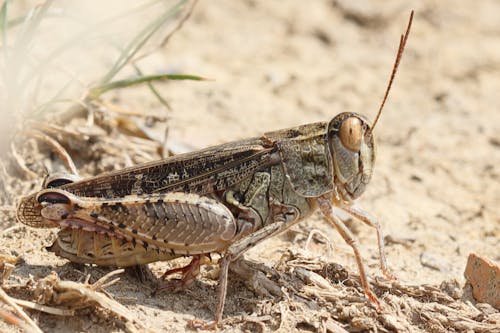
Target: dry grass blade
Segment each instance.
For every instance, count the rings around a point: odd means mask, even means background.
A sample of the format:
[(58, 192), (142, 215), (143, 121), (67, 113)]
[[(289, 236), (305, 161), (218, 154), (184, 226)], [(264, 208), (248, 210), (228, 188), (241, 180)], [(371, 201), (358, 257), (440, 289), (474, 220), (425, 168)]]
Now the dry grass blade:
[(48, 304), (61, 305), (73, 310), (85, 308), (97, 305), (109, 311), (122, 319), (127, 330), (132, 333), (139, 332), (146, 332), (150, 330), (143, 326), (133, 318), (132, 313), (122, 305), (105, 294), (99, 290), (119, 280), (117, 279), (108, 282), (109, 278), (124, 271), (120, 269), (109, 273), (93, 284), (83, 283), (84, 284), (71, 281), (61, 281), (58, 276), (54, 273), (39, 281), (35, 291), (36, 297), (41, 303)]
[(62, 316), (73, 316), (75, 313), (75, 311), (70, 309), (69, 310), (52, 307), (28, 301), (17, 299), (13, 299), (14, 302), (19, 305), (25, 308), (27, 308), (50, 314)]
[[(16, 264), (20, 261), (20, 257), (12, 256), (0, 253), (0, 286), (2, 286), (5, 280), (7, 280), (11, 274)], [(4, 236), (3, 232), (0, 236)]]
[(108, 273), (95, 282), (92, 286), (95, 289), (93, 290), (102, 289), (113, 284), (119, 280), (119, 278), (109, 281), (110, 278), (116, 275), (121, 274), (126, 270), (123, 269), (118, 269)]
[(153, 112), (145, 112), (142, 110), (134, 110), (126, 109), (117, 104), (110, 101), (104, 100), (96, 100), (95, 103), (105, 109), (123, 116), (132, 117), (137, 117), (141, 118), (150, 117), (158, 121), (162, 121), (163, 122), (167, 120), (166, 116), (159, 115)]
[(199, 0), (193, 0), (190, 5), (186, 11), (185, 15), (180, 19), (178, 23), (170, 33), (166, 35), (162, 42), (161, 41), (160, 47), (164, 47), (168, 42), (175, 32), (176, 32), (181, 29), (185, 22), (188, 20), (192, 13), (198, 1)]
[(15, 267), (15, 265), (8, 263), (0, 263), (0, 286), (3, 286), (5, 280), (7, 280), (10, 276)]
[(333, 252), (334, 252), (334, 248), (333, 244), (325, 234), (318, 229), (314, 229), (310, 231), (308, 236), (304, 247), (307, 251), (311, 251), (310, 246), (313, 239), (316, 235), (320, 236), (324, 239), (328, 246), (328, 256), (332, 256)]
[(33, 333), (34, 332), (39, 333), (43, 333), (42, 331), (30, 317), (20, 308), (10, 296), (6, 294), (4, 290), (0, 287), (0, 299), (13, 308), (17, 315), (21, 317), (27, 324)]
[(11, 144), (11, 153), (20, 171), (24, 174), (27, 179), (36, 179), (38, 176), (35, 172), (31, 171), (26, 165), (25, 160), (17, 151), (12, 141)]
[(75, 165), (73, 160), (69, 154), (63, 146), (56, 140), (44, 133), (37, 130), (26, 130), (26, 134), (46, 143), (53, 148), (54, 152), (60, 157), (70, 172), (74, 175), (79, 175), (78, 170)]
[(2, 319), (7, 323), (12, 325), (17, 326), (24, 330), (26, 333), (37, 332), (34, 330), (23, 321), (19, 318), (10, 312), (0, 307), (0, 319)]

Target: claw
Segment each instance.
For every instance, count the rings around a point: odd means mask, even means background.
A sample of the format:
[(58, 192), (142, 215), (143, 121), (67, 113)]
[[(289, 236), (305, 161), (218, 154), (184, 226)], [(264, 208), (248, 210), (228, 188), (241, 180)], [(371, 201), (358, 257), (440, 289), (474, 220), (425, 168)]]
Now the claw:
[(214, 320), (208, 321), (199, 320), (195, 319), (195, 320), (188, 321), (187, 327), (194, 330), (199, 330), (197, 329), (206, 330), (216, 330), (218, 326), (218, 322)]
[(183, 289), (192, 284), (194, 280), (200, 271), (201, 261), (203, 255), (195, 255), (189, 264), (183, 267), (176, 268), (168, 270), (162, 275), (161, 279), (164, 280), (169, 276), (178, 273), (182, 273), (182, 279), (174, 279), (162, 282), (156, 289), (153, 293), (154, 295), (163, 290), (166, 290), (171, 292), (175, 292)]
[(386, 279), (388, 279), (390, 281), (396, 281), (398, 280), (396, 276), (392, 274), (387, 271), (384, 271), (382, 272)]
[(370, 290), (364, 290), (366, 297), (370, 300), (372, 304), (374, 304), (377, 310), (377, 312), (381, 312), (383, 308), (382, 304), (376, 295)]
[(183, 290), (187, 287), (191, 285), (194, 279), (190, 279), (189, 281), (186, 281), (182, 279), (172, 279), (174, 280), (165, 281), (160, 283), (158, 287), (154, 290), (153, 295), (155, 295), (160, 292), (163, 291), (167, 291), (173, 293), (178, 292)]

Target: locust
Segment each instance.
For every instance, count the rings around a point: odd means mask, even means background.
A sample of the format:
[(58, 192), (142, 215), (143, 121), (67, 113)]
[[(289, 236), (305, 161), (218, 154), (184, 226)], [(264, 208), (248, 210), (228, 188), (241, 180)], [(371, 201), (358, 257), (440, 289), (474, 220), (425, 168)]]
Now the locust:
[(182, 256), (192, 256), (192, 262), (185, 267), (165, 272), (163, 278), (177, 271), (183, 274), (177, 286), (188, 285), (198, 274), (203, 257), (215, 253), (222, 254), (218, 287), (218, 301), (214, 319), (196, 327), (215, 328), (222, 319), (227, 290), (229, 265), (255, 245), (290, 228), (319, 209), (327, 222), (334, 227), (353, 250), (364, 295), (379, 309), (381, 303), (370, 287), (356, 238), (345, 224), (334, 212), (334, 206), (376, 230), (381, 271), (389, 279), (393, 279), (386, 262), (382, 230), (378, 220), (353, 203), (364, 192), (372, 177), (376, 154), (373, 132), (388, 96), (408, 38), (413, 18), (412, 10), (405, 33), (401, 37), (397, 54), (387, 88), (375, 119), (372, 124), (362, 115), (352, 112), (342, 112), (328, 122), (320, 122), (265, 133), (261, 136), (245, 139), (171, 157), (84, 179), (55, 174), (46, 179), (42, 190), (22, 198), (17, 209), (17, 220), (31, 227), (60, 229), (56, 240), (49, 250), (74, 262), (124, 267), (169, 260)]

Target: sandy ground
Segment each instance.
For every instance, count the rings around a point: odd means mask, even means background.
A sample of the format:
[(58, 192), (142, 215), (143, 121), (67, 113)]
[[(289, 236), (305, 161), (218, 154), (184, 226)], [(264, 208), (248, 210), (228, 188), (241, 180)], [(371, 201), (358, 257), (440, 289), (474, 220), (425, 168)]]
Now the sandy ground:
[[(222, 1), (200, 1), (192, 17), (148, 66), (152, 68), (197, 74), (214, 80), (203, 82), (176, 82), (158, 86), (174, 110), (169, 113), (170, 140), (171, 146), (187, 145), (198, 148), (256, 135), (266, 131), (319, 121), (327, 121), (342, 111), (360, 112), (373, 120), (387, 83), (400, 35), (405, 29), (410, 10), (415, 8), (416, 14), (407, 48), (388, 102), (375, 132), (378, 145), (375, 175), (359, 204), (379, 218), (385, 235), (394, 240), (387, 243), (386, 252), (390, 268), (402, 284), (439, 286), (442, 281), (456, 280), (460, 289), (466, 284), (463, 275), (468, 253), (475, 252), (500, 262), (500, 114), (498, 93), (500, 89), (500, 3), (494, 0), (475, 2), (433, 1), (406, 2), (392, 1), (316, 1)], [(137, 320), (158, 331), (183, 331), (187, 321), (194, 318), (210, 319), (215, 303), (216, 283), (206, 272), (190, 289), (180, 293), (150, 297), (151, 284), (141, 284), (134, 277), (126, 276), (107, 290), (136, 315)], [(236, 279), (230, 279), (225, 315), (233, 320), (221, 329), (227, 331), (282, 330), (301, 331), (320, 331), (329, 315), (328, 306), (313, 298), (293, 307), (284, 302), (285, 297), (257, 296)], [(76, 267), (44, 250), (54, 237), (54, 231), (22, 227), (2, 236), (0, 252), (20, 254), (24, 261), (14, 269), (8, 282), (22, 284), (45, 276), (54, 269), (63, 279), (76, 280), (89, 273), (94, 281), (110, 270), (96, 267)], [(331, 252), (323, 237), (314, 238), (307, 256), (340, 264), (355, 276), (357, 269), (351, 249), (331, 227), (317, 214), (284, 235), (268, 240), (250, 251), (246, 257), (282, 274), (277, 264), (286, 252), (303, 250), (308, 234), (315, 229), (320, 230), (334, 246)], [(105, 319), (93, 310), (84, 310), (72, 319), (30, 312), (45, 332), (103, 332), (124, 330), (117, 320)], [(362, 252), (370, 277), (380, 276), (375, 231), (361, 224), (350, 223), (362, 246)], [(160, 111), (160, 106), (139, 90), (118, 94), (119, 103), (136, 110)], [(382, 326), (387, 331), (399, 330), (374, 318), (373, 326), (358, 326), (350, 319), (331, 315), (349, 331), (369, 331)], [(406, 331), (433, 331), (432, 327), (415, 319)], [(266, 317), (259, 323), (233, 319), (250, 315)], [(156, 263), (150, 266), (159, 275), (168, 264)], [(16, 224), (12, 218), (6, 218), (2, 228)], [(475, 302), (465, 294), (460, 302)], [(4, 323), (0, 323), (0, 331), (10, 331)], [(23, 289), (12, 295), (23, 298)], [(298, 297), (289, 289), (288, 297)], [(443, 332), (453, 329), (443, 326)]]

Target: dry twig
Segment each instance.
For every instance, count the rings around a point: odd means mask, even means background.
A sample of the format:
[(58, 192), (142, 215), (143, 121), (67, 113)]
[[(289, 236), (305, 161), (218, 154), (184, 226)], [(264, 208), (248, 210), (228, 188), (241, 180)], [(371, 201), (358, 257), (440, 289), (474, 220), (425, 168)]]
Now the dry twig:
[(38, 130), (25, 130), (26, 134), (46, 143), (53, 149), (56, 154), (58, 154), (70, 172), (71, 174), (75, 175), (79, 174), (77, 169), (71, 157), (64, 147), (56, 140), (44, 133)]
[(4, 290), (0, 287), (0, 299), (13, 308), (16, 314), (22, 318), (27, 324), (31, 329), (32, 332), (40, 333), (44, 333), (41, 330), (31, 318), (20, 308), (10, 296), (6, 294)]
[(34, 179), (38, 177), (36, 173), (30, 170), (26, 165), (24, 158), (20, 155), (12, 142), (11, 145), (11, 153), (18, 167), (25, 175), (27, 179)]
[(73, 310), (84, 308), (97, 305), (113, 313), (125, 321), (124, 324), (126, 329), (131, 333), (150, 331), (134, 319), (132, 313), (121, 304), (110, 298), (100, 291), (103, 288), (112, 284), (120, 279), (108, 280), (113, 276), (122, 273), (124, 269), (120, 269), (111, 272), (106, 275), (93, 284), (84, 283), (84, 284), (71, 281), (61, 281), (55, 272), (43, 279), (39, 281), (35, 291), (38, 301), (44, 304), (48, 304), (61, 305)]
[(9, 324), (22, 328), (25, 332), (30, 333), (35, 332), (37, 332), (31, 328), (33, 327), (28, 326), (25, 322), (10, 312), (0, 307), (0, 318), (2, 319)]
[(73, 316), (75, 313), (75, 311), (70, 309), (69, 310), (65, 309), (60, 309), (28, 301), (13, 298), (13, 301), (17, 304), (25, 308), (29, 308), (30, 309), (55, 315), (64, 316)]

